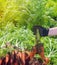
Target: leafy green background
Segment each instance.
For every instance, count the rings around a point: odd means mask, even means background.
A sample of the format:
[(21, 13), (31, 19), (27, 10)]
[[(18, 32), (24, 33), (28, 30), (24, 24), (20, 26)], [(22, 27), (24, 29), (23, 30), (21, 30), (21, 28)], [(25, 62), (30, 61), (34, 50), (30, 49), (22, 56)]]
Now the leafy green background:
[[(34, 25), (40, 25), (46, 28), (55, 27), (57, 26), (57, 0), (0, 0), (0, 56), (1, 56), (5, 53), (6, 55), (7, 51), (10, 51), (11, 49), (10, 50), (2, 48), (5, 46), (6, 42), (10, 42), (12, 44), (10, 45), (14, 45), (21, 48), (22, 50), (25, 49), (26, 49), (30, 50), (35, 43), (35, 36), (33, 34), (32, 29)], [(57, 65), (57, 36), (53, 37), (41, 37), (41, 41), (44, 45), (45, 51), (45, 55), (50, 58), (50, 63), (47, 65)]]

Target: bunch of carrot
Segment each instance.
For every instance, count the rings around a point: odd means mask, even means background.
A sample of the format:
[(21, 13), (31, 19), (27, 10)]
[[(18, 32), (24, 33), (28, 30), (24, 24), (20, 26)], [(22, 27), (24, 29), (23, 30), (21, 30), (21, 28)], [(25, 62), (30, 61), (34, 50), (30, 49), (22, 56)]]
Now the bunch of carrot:
[(16, 52), (15, 51), (11, 53), (9, 52), (7, 53), (5, 57), (1, 57), (0, 60), (0, 65), (19, 65), (23, 62), (22, 61)]
[[(30, 58), (29, 54), (27, 54), (32, 52), (28, 52), (28, 51), (24, 53), (23, 52), (19, 52), (15, 50), (16, 51), (12, 51), (12, 53), (8, 52), (5, 57), (1, 57), (0, 60), (0, 65), (34, 65), (32, 64), (37, 65), (35, 64), (39, 65), (39, 60), (37, 60), (33, 57), (34, 58)], [(41, 61), (41, 60), (40, 59), (40, 61)], [(40, 64), (41, 64), (41, 63), (40, 62)]]
[[(21, 51), (23, 52), (15, 50), (10, 53), (10, 52), (7, 53), (5, 57), (1, 57), (0, 60), (0, 65), (33, 65), (34, 64), (35, 65), (47, 65), (49, 61), (49, 59), (45, 57), (44, 52), (44, 48), (41, 44), (40, 46), (38, 45), (39, 46), (35, 45), (32, 50), (33, 51)], [(33, 62), (32, 64), (29, 62), (33, 60), (30, 59), (34, 58), (35, 53), (36, 54), (39, 54), (42, 60), (40, 61), (43, 61), (42, 64), (41, 63), (38, 59), (37, 62), (36, 64)], [(37, 64), (37, 63), (38, 63), (39, 64)]]

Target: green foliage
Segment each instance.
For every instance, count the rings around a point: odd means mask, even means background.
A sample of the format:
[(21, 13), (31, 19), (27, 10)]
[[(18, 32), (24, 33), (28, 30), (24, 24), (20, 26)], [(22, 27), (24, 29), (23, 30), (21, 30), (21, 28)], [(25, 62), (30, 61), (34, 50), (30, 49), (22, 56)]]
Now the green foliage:
[(57, 12), (57, 3), (51, 0), (46, 0), (48, 1), (44, 0), (34, 0), (36, 1), (30, 0), (22, 0), (24, 1), (20, 0), (2, 0), (4, 1), (1, 0), (0, 4), (1, 2), (0, 10), (1, 8), (0, 13), (0, 21), (1, 25), (0, 23), (0, 28), (2, 28), (7, 25), (8, 22), (12, 22), (13, 23), (15, 27), (20, 27), (25, 25), (26, 27), (31, 28), (32, 28), (33, 25), (41, 25), (45, 27), (47, 27), (45, 26), (49, 27), (54, 24), (55, 25), (56, 24), (54, 18), (55, 16), (56, 18), (57, 14), (54, 12)]
[(56, 61), (57, 57), (57, 39), (56, 38), (46, 37), (43, 39), (42, 37), (41, 40), (44, 44), (45, 51), (45, 55), (50, 58), (50, 63), (47, 65), (53, 65), (51, 64), (56, 65), (57, 63)]
[[(27, 29), (25, 29), (25, 27), (20, 28), (18, 29), (13, 26), (12, 23), (10, 24), (7, 26), (6, 26), (4, 30), (6, 31), (5, 33), (3, 30), (3, 32), (0, 37), (0, 46), (3, 47), (4, 46), (6, 42), (11, 42), (11, 44), (16, 46), (19, 47), (21, 46), (22, 47), (21, 45), (23, 44), (24, 48), (27, 49), (31, 49), (31, 48), (34, 44), (35, 39), (33, 34), (31, 30)], [(11, 27), (11, 25), (12, 25), (12, 26)], [(1, 44), (2, 44), (2, 45), (1, 46)]]

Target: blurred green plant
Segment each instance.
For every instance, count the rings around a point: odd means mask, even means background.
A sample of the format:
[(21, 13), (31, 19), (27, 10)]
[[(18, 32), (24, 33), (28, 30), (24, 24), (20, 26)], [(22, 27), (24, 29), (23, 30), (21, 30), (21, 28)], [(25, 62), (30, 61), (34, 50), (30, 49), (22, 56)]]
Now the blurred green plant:
[(56, 65), (57, 64), (56, 60), (57, 56), (57, 39), (56, 38), (48, 37), (43, 38), (45, 39), (41, 38), (41, 40), (44, 44), (45, 51), (45, 55), (50, 58), (50, 65)]
[(57, 11), (57, 2), (50, 0), (45, 1), (47, 0), (34, 0), (36, 1), (30, 0), (22, 0), (24, 1), (20, 0), (0, 0), (0, 5), (1, 3), (0, 8), (0, 28), (2, 28), (3, 30), (4, 26), (6, 26), (8, 22), (12, 23), (11, 22), (13, 23), (15, 27), (21, 27), (25, 25), (26, 27), (31, 28), (32, 28), (33, 25), (40, 25), (45, 27), (49, 27), (53, 25), (54, 26), (56, 26), (57, 24), (56, 25), (57, 17), (57, 13), (56, 15)]
[[(25, 48), (30, 49), (34, 44), (35, 40), (34, 36), (31, 30), (27, 29), (25, 29), (25, 26), (21, 28), (18, 29), (13, 26), (12, 24), (12, 23), (8, 25), (10, 26), (6, 26), (4, 30), (7, 32), (3, 32), (2, 36), (0, 38), (0, 45), (1, 47), (7, 43), (5, 42), (9, 42), (13, 45), (14, 45), (18, 47), (19, 45), (19, 48), (22, 43), (24, 47)], [(12, 26), (11, 27), (11, 25), (12, 25)], [(21, 47), (22, 47), (22, 46), (21, 45)]]

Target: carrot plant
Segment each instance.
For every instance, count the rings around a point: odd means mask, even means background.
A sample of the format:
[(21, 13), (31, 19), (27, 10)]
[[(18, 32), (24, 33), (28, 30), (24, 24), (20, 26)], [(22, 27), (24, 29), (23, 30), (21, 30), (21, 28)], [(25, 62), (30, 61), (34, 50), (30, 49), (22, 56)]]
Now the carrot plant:
[[(5, 46), (7, 42), (11, 42), (9, 43), (13, 46), (16, 46), (21, 48), (23, 50), (24, 48), (30, 50), (31, 48), (35, 43), (35, 36), (33, 34), (32, 29), (34, 25), (38, 25), (48, 28), (57, 26), (57, 0), (0, 0), (0, 48), (1, 52), (0, 52), (1, 54), (0, 55), (4, 54), (2, 53), (6, 53), (8, 48), (4, 49), (4, 45)], [(44, 39), (43, 37), (41, 41), (44, 43), (45, 50), (45, 54), (52, 59), (49, 60), (55, 64), (53, 65), (57, 65), (56, 59), (57, 57), (57, 47), (56, 49), (57, 44), (56, 43), (57, 39), (53, 37), (52, 38), (48, 37), (45, 37)], [(9, 51), (11, 50), (10, 48)]]

